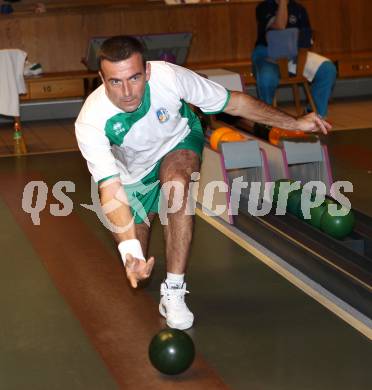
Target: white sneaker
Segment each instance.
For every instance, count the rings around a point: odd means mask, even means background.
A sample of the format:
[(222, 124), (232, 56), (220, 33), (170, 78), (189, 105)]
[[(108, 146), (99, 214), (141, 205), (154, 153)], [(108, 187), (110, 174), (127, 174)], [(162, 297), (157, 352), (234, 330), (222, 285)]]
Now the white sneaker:
[(184, 282), (181, 288), (169, 288), (167, 284), (164, 281), (161, 285), (160, 293), (161, 297), (159, 307), (159, 311), (162, 316), (166, 318), (166, 322), (169, 327), (184, 330), (189, 328), (193, 326), (194, 317), (193, 313), (189, 310), (185, 302), (185, 294), (190, 292), (186, 290), (186, 285)]

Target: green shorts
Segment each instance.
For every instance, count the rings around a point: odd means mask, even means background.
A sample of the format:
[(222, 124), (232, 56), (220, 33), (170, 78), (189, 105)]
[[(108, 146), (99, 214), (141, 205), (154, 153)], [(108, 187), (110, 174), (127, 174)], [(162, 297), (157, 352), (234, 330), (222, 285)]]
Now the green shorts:
[[(160, 209), (160, 188), (159, 173), (162, 160), (160, 160), (151, 172), (144, 177), (141, 181), (133, 184), (129, 184), (124, 186), (135, 222), (137, 225), (147, 220), (147, 215), (150, 213), (158, 213)], [(202, 152), (204, 145), (204, 135), (201, 127), (197, 126), (193, 129), (192, 129), (188, 136), (168, 153), (178, 150), (192, 150), (201, 158)]]

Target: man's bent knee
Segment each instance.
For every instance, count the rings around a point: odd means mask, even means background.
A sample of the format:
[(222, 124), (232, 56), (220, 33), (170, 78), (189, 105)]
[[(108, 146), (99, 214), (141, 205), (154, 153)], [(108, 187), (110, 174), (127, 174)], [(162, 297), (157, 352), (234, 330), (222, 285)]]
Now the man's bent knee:
[(184, 171), (183, 172), (179, 171), (177, 171), (170, 173), (167, 177), (167, 179), (163, 185), (167, 182), (177, 183), (185, 189), (186, 189), (191, 179), (191, 174), (188, 173)]
[(193, 172), (198, 172), (200, 167), (200, 161), (199, 157), (196, 152), (186, 149), (181, 149), (172, 152), (166, 156), (164, 160), (161, 165), (160, 172), (160, 179), (162, 184), (168, 181), (177, 181), (186, 185), (190, 181), (190, 177)]

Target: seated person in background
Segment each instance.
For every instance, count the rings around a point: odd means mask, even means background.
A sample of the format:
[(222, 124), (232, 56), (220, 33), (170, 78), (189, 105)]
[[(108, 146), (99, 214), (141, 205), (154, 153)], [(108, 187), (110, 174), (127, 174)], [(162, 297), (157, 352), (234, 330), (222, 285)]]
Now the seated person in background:
[[(298, 28), (300, 32), (299, 47), (310, 47), (311, 43), (311, 39), (310, 35), (301, 40), (301, 36), (311, 31), (309, 19), (306, 9), (294, 0), (265, 0), (257, 6), (256, 11), (257, 28), (258, 34), (255, 48), (252, 54), (252, 58), (257, 85), (257, 89), (258, 97), (268, 104), (272, 104), (275, 94), (276, 89), (279, 85), (280, 75), (279, 66), (268, 59), (268, 54), (266, 36), (267, 30), (282, 30), (288, 28)], [(311, 92), (319, 115), (323, 117), (327, 117), (328, 103), (336, 77), (336, 69), (334, 64), (326, 58), (313, 53), (309, 52), (305, 66), (304, 75), (311, 82)]]

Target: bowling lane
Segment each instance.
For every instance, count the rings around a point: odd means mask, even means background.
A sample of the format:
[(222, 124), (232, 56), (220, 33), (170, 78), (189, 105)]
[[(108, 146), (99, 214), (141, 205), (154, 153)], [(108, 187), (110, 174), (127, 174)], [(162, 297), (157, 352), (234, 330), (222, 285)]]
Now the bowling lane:
[(4, 202), (0, 200), (0, 246), (1, 250), (0, 273), (0, 295), (1, 317), (0, 343), (1, 349), (0, 355), (1, 389), (13, 390), (26, 389), (117, 389), (116, 384), (100, 357), (83, 331), (77, 318), (72, 315), (70, 308), (61, 296), (50, 278), (39, 257), (24, 233), (17, 224)]
[[(49, 273), (48, 283), (54, 282), (70, 309), (71, 321), (79, 320), (81, 337), (89, 339), (91, 344), (100, 354), (120, 388), (137, 388), (165, 389), (177, 383), (177, 387), (186, 388), (279, 389), (365, 389), (372, 380), (370, 369), (372, 361), (371, 346), (367, 339), (285, 280), (201, 219), (196, 219), (195, 237), (191, 253), (188, 280), (190, 292), (189, 303), (197, 318), (195, 326), (189, 333), (193, 338), (199, 355), (195, 365), (187, 373), (176, 378), (163, 378), (150, 367), (146, 355), (147, 340), (164, 324), (157, 313), (159, 284), (164, 274), (164, 258), (160, 224), (155, 225), (150, 253), (158, 257), (154, 274), (146, 289), (132, 293), (124, 283), (113, 242), (92, 211), (80, 207), (81, 202), (90, 204), (90, 183), (85, 166), (76, 152), (57, 155), (37, 156), (19, 159), (1, 159), (0, 166), (3, 186), (0, 195), (4, 206), (11, 209), (11, 220), (23, 228), (20, 234), (26, 234)], [(69, 180), (76, 184), (75, 192), (69, 194), (74, 204), (74, 214), (69, 217), (52, 217), (46, 209), (40, 215), (41, 227), (30, 226), (30, 216), (20, 210), (19, 196), (25, 182), (41, 176), (49, 188), (59, 180)], [(43, 383), (46, 370), (52, 379), (55, 375), (51, 367), (42, 360), (43, 348), (36, 344), (33, 353), (40, 360), (40, 371), (34, 374), (33, 383)], [(20, 309), (8, 350), (10, 354), (16, 354), (17, 329), (36, 315)], [(70, 356), (61, 356), (60, 366), (67, 370), (72, 369)], [(56, 339), (69, 339), (63, 328), (53, 334)], [(100, 386), (64, 386), (64, 388), (111, 388), (105, 385)], [(85, 368), (95, 374), (96, 366), (87, 359)], [(50, 256), (50, 242), (58, 244), (58, 251)], [(52, 337), (45, 341), (51, 350), (56, 340)], [(32, 340), (33, 332), (25, 331), (25, 340)], [(14, 384), (17, 379), (10, 371), (8, 378)], [(14, 273), (8, 273), (10, 280), (18, 278)], [(31, 279), (38, 285), (38, 274)], [(25, 381), (32, 374), (25, 370)], [(41, 298), (36, 297), (36, 302), (43, 306)], [(14, 264), (22, 264), (15, 255)], [(27, 301), (28, 295), (22, 294), (22, 299)]]
[[(197, 346), (212, 366), (216, 368), (226, 383), (234, 389), (327, 389), (365, 389), (372, 379), (372, 375), (368, 367), (372, 364), (372, 350), (370, 341), (316, 302), (216, 230), (203, 220), (197, 217), (188, 278), (190, 292), (189, 301), (197, 319), (192, 334)], [(162, 226), (157, 225), (151, 253), (158, 257), (158, 263), (149, 288), (154, 298), (158, 296), (158, 287), (164, 272), (163, 252), (157, 240)]]
[[(114, 243), (95, 216), (81, 206), (79, 200), (83, 199), (90, 203), (89, 180), (78, 182), (82, 175), (87, 178), (85, 165), (81, 163), (78, 153), (69, 155), (60, 155), (1, 160), (0, 165), (0, 196), (3, 206), (19, 229), (19, 234), (24, 235), (29, 245), (37, 254), (36, 267), (44, 266), (49, 275), (46, 279), (54, 284), (70, 309), (69, 314), (76, 323), (80, 322), (82, 338), (89, 339), (91, 351), (97, 350), (102, 360), (96, 364), (106, 365), (110, 373), (109, 379), (123, 389), (173, 389), (175, 381), (179, 389), (203, 389), (210, 388), (223, 390), (228, 388), (217, 374), (199, 354), (196, 358), (192, 370), (172, 380), (158, 373), (150, 364), (147, 354), (150, 339), (165, 325), (157, 310), (158, 304), (143, 290), (133, 290), (127, 285)], [(52, 187), (59, 181), (75, 183), (77, 188), (74, 200), (74, 209), (86, 214), (87, 218), (82, 218), (74, 211), (63, 217), (57, 217), (49, 212), (50, 208), (57, 201), (51, 196), (46, 200), (46, 209), (40, 215), (40, 224), (35, 226), (30, 216), (21, 209), (22, 197), (25, 186), (32, 183), (48, 187), (50, 196)], [(48, 365), (43, 363), (43, 348), (50, 348), (51, 362), (58, 351), (53, 346), (54, 342), (62, 341), (69, 335), (61, 329), (46, 339), (44, 345), (36, 344), (33, 351), (36, 361), (41, 360), (39, 371), (34, 374), (34, 378), (29, 378), (30, 372), (25, 368), (23, 382), (33, 379), (34, 388), (103, 389), (116, 387), (103, 384), (98, 380), (94, 383), (94, 376), (99, 374), (99, 370), (87, 358), (81, 373), (76, 368), (61, 387), (45, 382), (43, 368), (49, 369)], [(24, 329), (23, 341), (33, 343), (33, 329), (23, 328), (29, 316), (24, 307), (19, 307), (11, 299), (8, 306), (20, 310), (13, 324), (14, 331), (5, 335), (9, 340), (9, 356), (16, 356), (19, 330)], [(11, 358), (9, 374), (9, 388), (17, 388), (17, 378), (11, 373), (21, 369), (16, 358)], [(73, 370), (72, 357), (61, 357), (63, 370)], [(32, 286), (30, 291), (19, 290), (20, 299), (27, 303), (28, 295), (33, 296)], [(84, 383), (84, 372), (94, 371), (90, 384)], [(35, 273), (31, 283), (39, 285), (39, 276)], [(11, 282), (17, 275), (3, 273)], [(73, 355), (73, 351), (67, 339), (66, 349)], [(37, 304), (43, 305), (42, 297), (36, 296)], [(59, 165), (63, 168), (58, 171), (52, 169)], [(45, 299), (52, 300), (47, 290)], [(49, 375), (52, 379), (56, 374), (51, 370)]]

